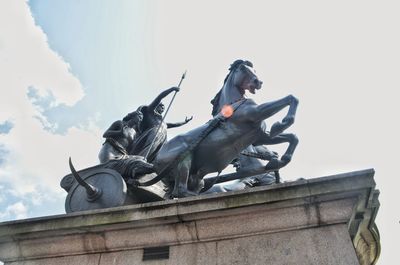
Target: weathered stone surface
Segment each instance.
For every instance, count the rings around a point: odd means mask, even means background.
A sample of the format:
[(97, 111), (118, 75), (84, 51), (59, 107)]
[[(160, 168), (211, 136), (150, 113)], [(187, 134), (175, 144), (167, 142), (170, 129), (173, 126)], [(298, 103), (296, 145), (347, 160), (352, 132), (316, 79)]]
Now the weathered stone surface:
[[(379, 254), (380, 248), (378, 234), (374, 226), (374, 219), (379, 205), (373, 179), (373, 169), (322, 178), (298, 181), (239, 191), (115, 208), (1, 223), (0, 228), (0, 260), (8, 264), (94, 264), (140, 264), (347, 264), (357, 264), (357, 257), (361, 264), (373, 264)], [(143, 247), (170, 246), (170, 256), (168, 260), (149, 261), (142, 263)]]
[(74, 264), (79, 265), (98, 265), (100, 260), (100, 254), (92, 254), (90, 255), (69, 256), (63, 257), (50, 258), (42, 259), (30, 260), (7, 263), (5, 264), (16, 265), (70, 265)]
[(300, 264), (315, 265), (334, 265), (338, 264), (355, 265), (359, 264), (353, 248), (345, 225), (334, 225), (310, 229), (303, 229), (299, 230), (294, 233), (292, 231), (265, 235), (260, 235), (241, 238), (230, 240), (217, 241), (217, 249), (218, 265), (257, 265), (271, 264), (276, 265), (296, 265)]
[(102, 254), (101, 261), (99, 265), (129, 265), (133, 264), (138, 265), (142, 264), (147, 265), (184, 265), (193, 264), (204, 265), (217, 264), (216, 242), (210, 242), (208, 243), (186, 244), (185, 245), (173, 246), (170, 249), (170, 258), (163, 260), (154, 260), (142, 261), (143, 250), (136, 250), (110, 253)]

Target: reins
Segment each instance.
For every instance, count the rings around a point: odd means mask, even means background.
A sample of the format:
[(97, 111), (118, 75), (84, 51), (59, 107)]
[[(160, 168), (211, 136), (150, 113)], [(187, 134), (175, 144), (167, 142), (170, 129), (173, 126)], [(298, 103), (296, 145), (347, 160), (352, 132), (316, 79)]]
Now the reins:
[[(173, 168), (179, 163), (197, 147), (203, 140), (223, 122), (229, 119), (231, 117), (225, 117), (222, 115), (218, 115), (209, 121), (209, 125), (202, 131), (195, 141), (189, 144), (188, 148), (174, 159), (168, 167), (164, 169), (161, 173), (152, 179), (145, 182), (136, 181), (138, 182), (134, 183), (138, 186), (148, 186), (152, 185), (156, 183), (168, 175)], [(240, 100), (235, 102), (234, 104), (239, 103), (235, 106), (233, 106), (233, 113), (241, 106), (246, 102), (247, 98), (243, 98)]]

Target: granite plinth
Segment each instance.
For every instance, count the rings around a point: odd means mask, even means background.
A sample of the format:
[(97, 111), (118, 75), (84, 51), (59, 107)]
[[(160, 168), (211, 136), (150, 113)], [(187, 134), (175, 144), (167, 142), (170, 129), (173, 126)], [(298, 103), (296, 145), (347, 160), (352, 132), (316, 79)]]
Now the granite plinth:
[[(205, 195), (195, 197), (114, 208), (0, 223), (0, 260), (8, 264), (18, 265), (39, 264), (43, 265), (54, 264), (97, 264), (264, 264), (375, 264), (380, 252), (379, 237), (374, 221), (379, 205), (373, 177), (374, 171), (370, 169), (331, 176), (297, 181), (250, 189), (242, 191)], [(168, 246), (168, 257), (144, 260), (144, 249)]]

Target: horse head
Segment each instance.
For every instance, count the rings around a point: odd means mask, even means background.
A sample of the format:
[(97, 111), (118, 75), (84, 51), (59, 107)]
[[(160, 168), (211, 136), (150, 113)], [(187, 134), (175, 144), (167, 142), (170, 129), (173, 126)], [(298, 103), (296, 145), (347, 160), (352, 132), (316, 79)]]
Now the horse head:
[(246, 91), (247, 90), (254, 95), (256, 90), (260, 89), (262, 85), (262, 81), (259, 80), (253, 68), (253, 64), (249, 61), (239, 60), (234, 61), (229, 68), (229, 72), (224, 81), (224, 85), (211, 102), (213, 108), (212, 115), (215, 116), (221, 109), (225, 105), (230, 105), (235, 102), (243, 98)]
[(251, 62), (247, 61), (240, 60), (236, 60), (230, 67), (231, 75), (231, 84), (234, 88), (238, 89), (241, 94), (244, 95), (246, 90), (255, 95), (255, 90), (260, 89), (262, 85), (262, 81), (259, 80), (253, 68), (253, 64)]

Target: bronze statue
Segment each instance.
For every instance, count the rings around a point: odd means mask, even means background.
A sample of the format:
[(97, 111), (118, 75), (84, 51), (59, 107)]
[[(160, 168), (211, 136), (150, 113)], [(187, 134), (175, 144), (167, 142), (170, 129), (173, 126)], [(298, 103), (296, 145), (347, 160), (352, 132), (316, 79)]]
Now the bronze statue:
[(113, 159), (120, 159), (124, 156), (128, 155), (127, 147), (133, 142), (135, 136), (143, 119), (143, 114), (139, 111), (135, 111), (125, 116), (122, 121), (120, 120), (114, 122), (106, 131), (102, 137), (106, 139), (99, 153), (99, 157), (100, 163), (105, 163)]
[[(130, 126), (139, 132), (130, 144), (132, 137), (117, 139), (123, 148), (114, 147), (122, 159), (112, 159), (103, 164), (76, 172), (70, 162), (72, 174), (65, 176), (60, 184), (68, 193), (67, 202), (70, 202), (67, 211), (102, 208), (120, 205), (122, 200), (126, 204), (126, 186), (121, 188), (120, 182), (111, 180), (120, 177), (131, 193), (129, 204), (169, 198), (177, 198), (196, 195), (206, 191), (215, 184), (231, 180), (242, 179), (241, 183), (248, 186), (268, 183), (279, 176), (270, 174), (289, 163), (299, 140), (294, 134), (282, 133), (294, 122), (298, 101), (294, 96), (290, 95), (275, 101), (258, 105), (252, 100), (245, 97), (246, 90), (255, 95), (257, 89), (261, 89), (262, 83), (256, 75), (252, 63), (237, 59), (231, 66), (222, 88), (213, 99), (213, 118), (204, 125), (166, 141), (166, 128), (180, 126), (192, 120), (187, 118), (184, 122), (175, 124), (166, 124), (161, 114), (164, 110), (161, 100), (173, 91), (179, 91), (179, 85), (162, 92), (149, 106), (141, 106), (138, 110), (143, 113), (142, 123), (131, 121)], [(108, 204), (101, 197), (101, 190), (116, 182), (114, 186), (124, 198)], [(84, 185), (88, 197), (86, 201), (94, 200), (102, 203), (90, 203), (80, 206), (79, 199), (84, 196), (78, 186), (86, 181), (96, 183), (101, 177), (103, 186), (96, 190), (93, 184)], [(288, 112), (281, 122), (276, 122), (268, 132), (264, 120), (270, 117), (286, 107), (289, 106)], [(289, 144), (284, 154), (280, 157), (262, 146), (277, 144), (285, 142)], [(240, 167), (235, 173), (219, 175), (225, 168), (239, 157)], [(267, 164), (244, 159), (246, 152), (257, 159), (268, 160)], [(121, 136), (121, 122), (109, 128), (110, 136), (117, 130)], [(203, 179), (206, 174), (217, 172), (217, 175)], [(251, 179), (246, 183), (246, 177), (259, 176), (260, 179)], [(107, 178), (107, 174), (111, 174), (114, 178)], [(123, 153), (128, 150), (128, 156)]]
[(129, 154), (134, 155), (144, 156), (148, 161), (152, 161), (158, 151), (167, 139), (167, 129), (181, 126), (189, 122), (193, 117), (185, 118), (185, 121), (176, 123), (164, 123), (162, 115), (166, 106), (160, 101), (174, 91), (179, 91), (179, 87), (173, 87), (164, 91), (155, 98), (151, 104), (147, 106), (145, 105), (139, 107), (137, 111), (143, 112), (143, 119), (139, 127), (139, 132), (138, 137), (134, 141), (129, 148)]

